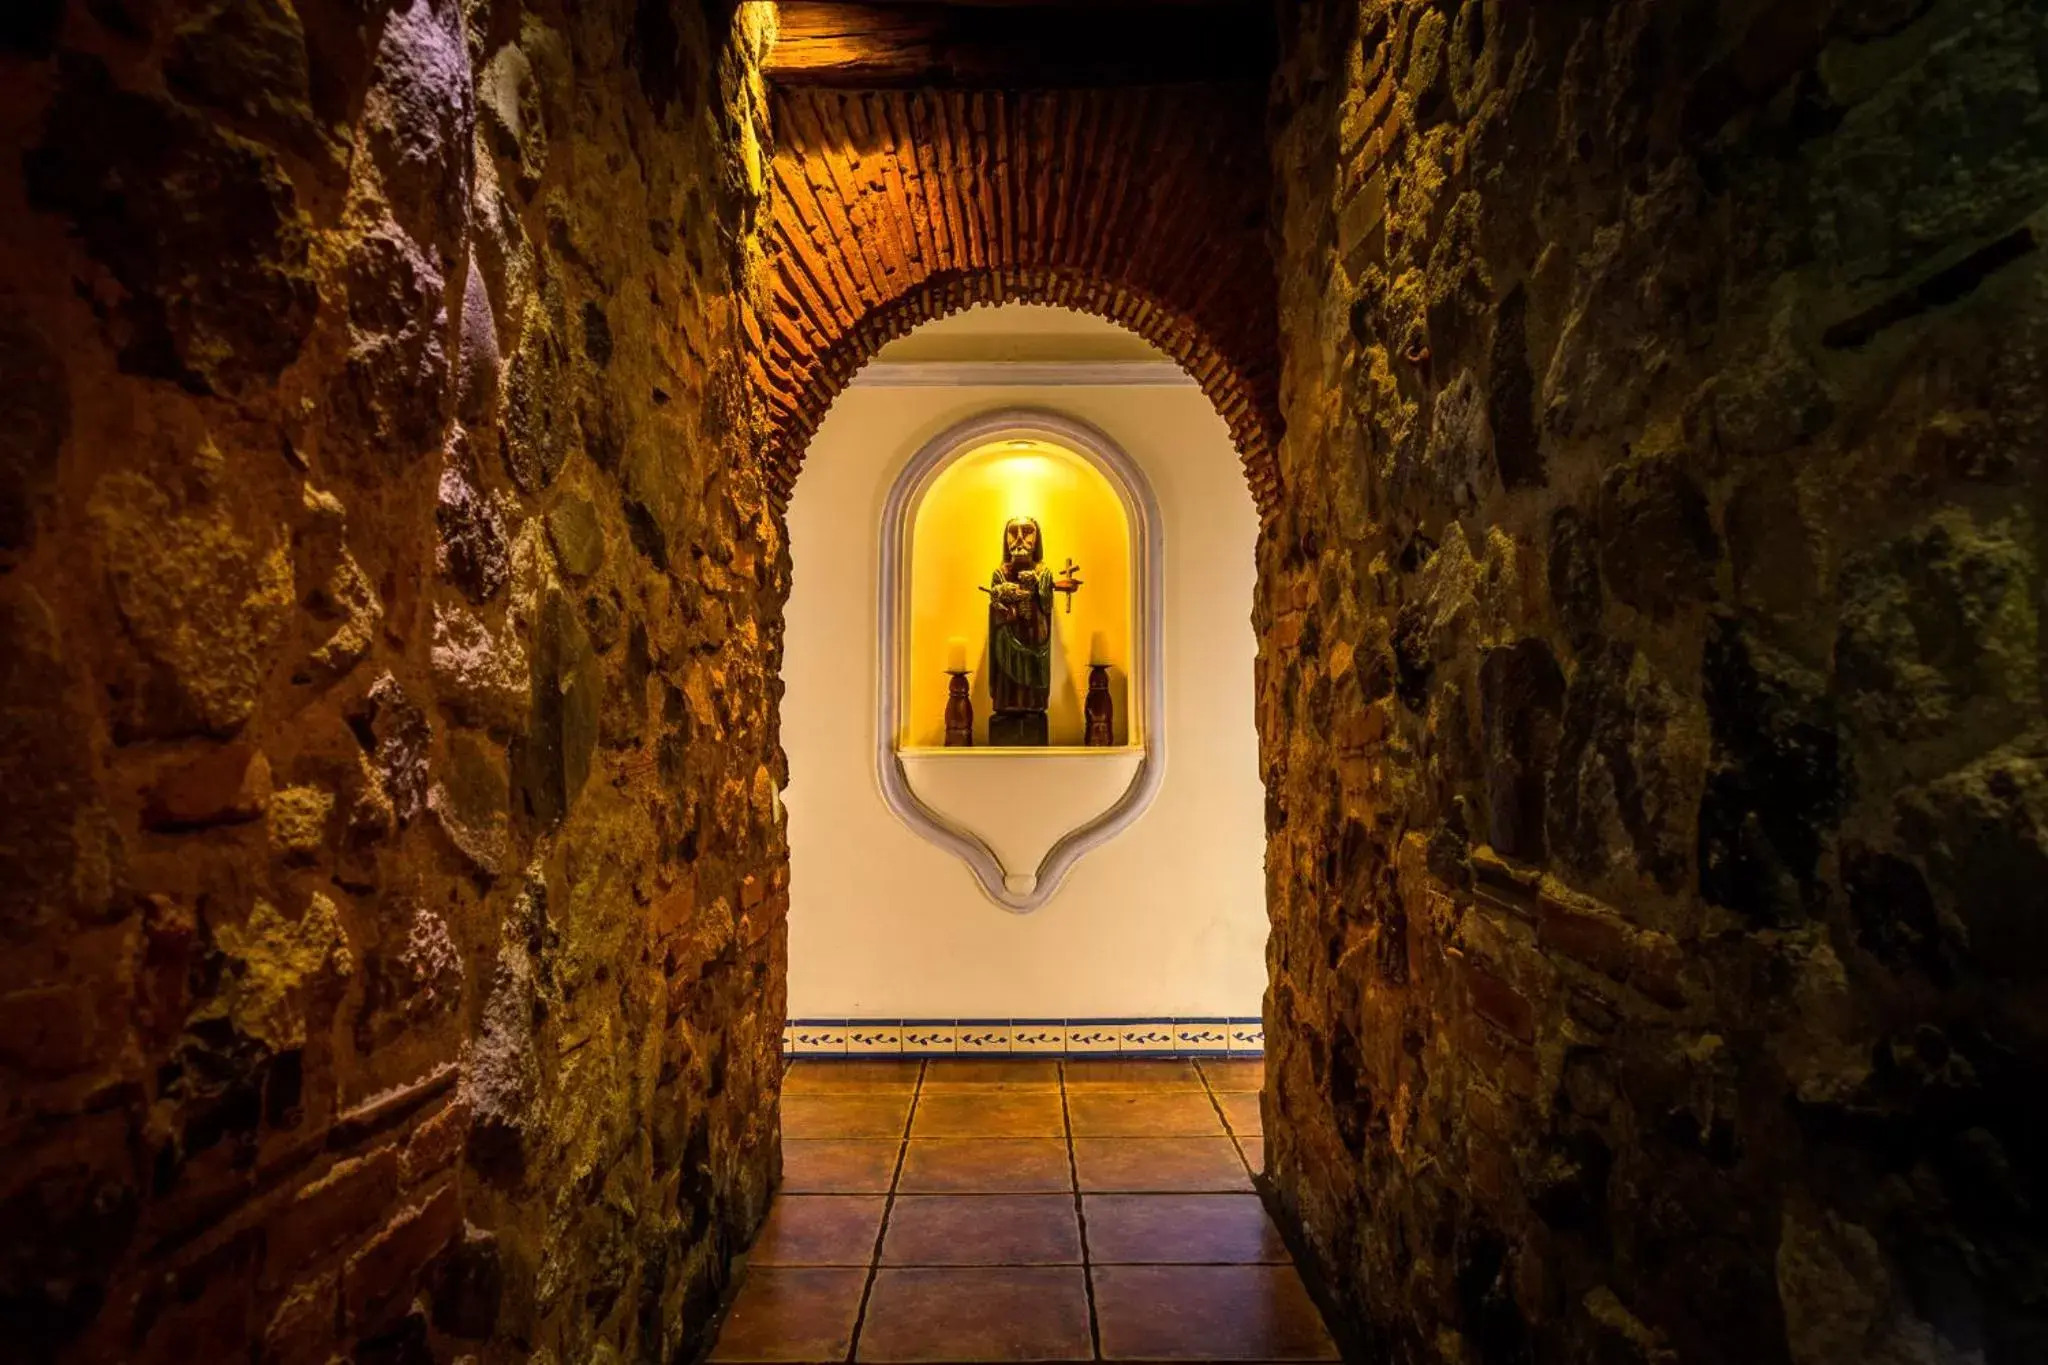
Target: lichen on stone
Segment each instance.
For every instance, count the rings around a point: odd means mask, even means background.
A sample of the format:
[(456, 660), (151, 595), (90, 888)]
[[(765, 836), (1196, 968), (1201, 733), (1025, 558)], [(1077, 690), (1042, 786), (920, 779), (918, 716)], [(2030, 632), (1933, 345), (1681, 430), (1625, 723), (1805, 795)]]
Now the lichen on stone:
[(288, 919), (268, 899), (257, 899), (244, 922), (214, 925), (213, 942), (232, 964), (223, 993), (195, 1016), (195, 1021), (223, 1017), (237, 1033), (282, 1054), (306, 1043), (308, 997), (321, 984), (350, 976), (355, 964), (335, 902), (316, 891), (298, 919)]
[(321, 788), (308, 786), (293, 786), (277, 791), (272, 796), (266, 813), (272, 844), (289, 859), (304, 862), (316, 859), (325, 845), (327, 824), (335, 804), (334, 793)]
[(302, 601), (315, 620), (332, 625), (331, 633), (314, 645), (309, 658), (314, 668), (332, 677), (348, 672), (369, 653), (383, 618), (383, 602), (346, 545), (346, 512), (338, 498), (309, 486), (305, 490), (307, 529), (300, 540), (294, 566), (307, 586), (302, 591)]
[(504, 460), (508, 471), (520, 490), (531, 494), (548, 487), (570, 455), (577, 433), (569, 402), (570, 384), (567, 345), (563, 334), (558, 297), (528, 304), (506, 372), (503, 429)]
[(103, 478), (89, 504), (111, 595), (144, 671), (131, 688), (122, 719), (133, 732), (157, 736), (192, 732), (232, 733), (252, 714), (292, 597), (290, 551), (284, 539), (266, 534), (251, 513), (237, 506), (229, 460), (209, 441), (186, 460), (167, 465), (168, 482), (125, 470)]

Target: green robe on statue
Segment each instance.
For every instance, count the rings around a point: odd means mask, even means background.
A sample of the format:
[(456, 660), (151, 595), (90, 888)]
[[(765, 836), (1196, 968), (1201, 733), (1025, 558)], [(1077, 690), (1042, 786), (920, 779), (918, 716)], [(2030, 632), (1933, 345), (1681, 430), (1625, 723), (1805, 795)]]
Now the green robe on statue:
[[(1012, 579), (1003, 568), (992, 572), (991, 584), (992, 596), (989, 623), (990, 689), (993, 711), (1044, 711), (1048, 706), (1051, 681), (1053, 570), (1033, 566)], [(1004, 605), (1012, 607), (1009, 620), (1002, 619)]]

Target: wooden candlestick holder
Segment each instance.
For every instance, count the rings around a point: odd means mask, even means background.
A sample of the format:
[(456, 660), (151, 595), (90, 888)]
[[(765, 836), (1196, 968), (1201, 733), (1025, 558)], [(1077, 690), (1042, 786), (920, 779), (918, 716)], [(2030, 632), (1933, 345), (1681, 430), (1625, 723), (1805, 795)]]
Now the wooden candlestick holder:
[(1091, 664), (1085, 707), (1085, 747), (1109, 747), (1113, 745), (1113, 703), (1109, 689), (1108, 666), (1103, 664)]
[(946, 742), (946, 747), (972, 747), (974, 717), (967, 671), (950, 670), (949, 699), (945, 708)]

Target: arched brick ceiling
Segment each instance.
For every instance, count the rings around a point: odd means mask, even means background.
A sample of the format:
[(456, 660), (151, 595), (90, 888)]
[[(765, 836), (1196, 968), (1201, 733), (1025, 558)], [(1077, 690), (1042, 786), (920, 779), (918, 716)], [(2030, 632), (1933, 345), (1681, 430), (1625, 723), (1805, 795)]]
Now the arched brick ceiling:
[(1228, 424), (1262, 515), (1278, 505), (1276, 291), (1266, 233), (1268, 181), (1263, 142), (1263, 90), (1249, 84), (1045, 91), (780, 89), (773, 95), (773, 212), (769, 236), (770, 289), (759, 378), (771, 408), (770, 487), (786, 502), (806, 446), (838, 392), (883, 345), (923, 322), (981, 303), (1030, 302), (1069, 306), (1125, 325), (1186, 367)]

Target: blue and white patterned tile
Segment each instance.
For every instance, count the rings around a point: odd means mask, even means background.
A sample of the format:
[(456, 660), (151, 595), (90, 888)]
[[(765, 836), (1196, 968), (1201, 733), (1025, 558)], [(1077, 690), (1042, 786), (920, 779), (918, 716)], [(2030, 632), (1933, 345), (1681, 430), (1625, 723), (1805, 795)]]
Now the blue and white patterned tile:
[(794, 1046), (789, 1050), (798, 1055), (844, 1055), (847, 1044), (847, 1026), (844, 1020), (797, 1020), (790, 1023), (790, 1031), (794, 1039)]
[(902, 1025), (902, 1051), (907, 1054), (934, 1055), (951, 1055), (956, 1049), (956, 1024), (949, 1020), (934, 1021), (905, 1021)]
[(1180, 1019), (1174, 1022), (1174, 1048), (1181, 1055), (1222, 1055), (1227, 1053), (1230, 1035), (1228, 1019), (1220, 1018)]
[(850, 1055), (896, 1054), (902, 1052), (902, 1027), (898, 1022), (861, 1021), (849, 1023), (846, 1033), (846, 1052)]
[(1264, 1049), (1263, 1021), (1255, 1017), (1236, 1018), (1013, 1020), (867, 1020), (813, 1019), (788, 1021), (782, 1033), (785, 1055), (931, 1055), (1019, 1053), (1048, 1056), (1127, 1052), (1134, 1055), (1263, 1055)]
[(1116, 1023), (1096, 1020), (1070, 1020), (1065, 1023), (1065, 1050), (1068, 1055), (1118, 1052), (1121, 1047), (1120, 1029)]
[(1061, 1055), (1066, 1049), (1065, 1020), (1016, 1020), (1011, 1023), (1012, 1051), (1016, 1053), (1031, 1053), (1045, 1055)]
[(1118, 1021), (1121, 1053), (1171, 1053), (1175, 1048), (1174, 1022), (1170, 1019), (1135, 1019)]
[(957, 1020), (955, 1052), (959, 1054), (980, 1053), (1007, 1053), (1011, 1051), (1011, 1026), (1008, 1020)]

